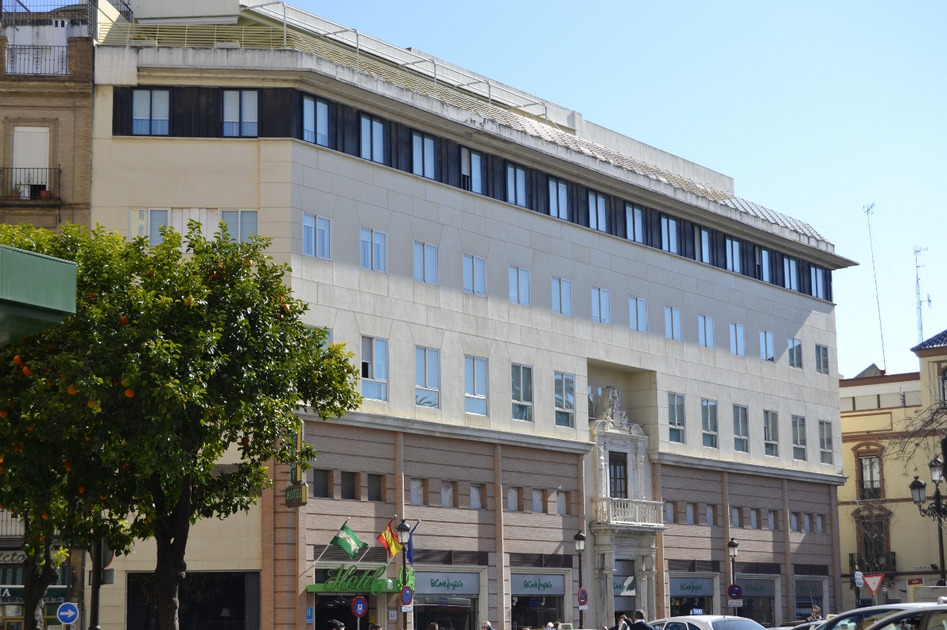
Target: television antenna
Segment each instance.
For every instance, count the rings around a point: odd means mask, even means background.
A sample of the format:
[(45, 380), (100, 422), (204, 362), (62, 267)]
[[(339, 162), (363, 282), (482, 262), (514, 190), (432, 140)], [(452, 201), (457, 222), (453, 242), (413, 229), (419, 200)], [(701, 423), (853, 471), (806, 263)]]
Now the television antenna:
[(877, 272), (876, 271), (872, 237), (871, 235), (870, 216), (875, 203), (872, 203), (864, 208), (868, 225), (869, 241), (876, 297), (876, 307), (878, 314), (881, 346), (882, 360), (882, 368), (886, 371), (886, 362), (883, 331), (878, 286)]
[[(920, 267), (918, 259), (921, 253), (927, 251), (927, 248), (915, 247), (914, 250), (916, 274), (916, 298), (917, 318), (918, 340), (918, 345), (924, 341), (923, 330), (923, 324), (922, 305), (920, 288), (919, 271)], [(930, 297), (928, 294), (928, 306), (930, 306)]]

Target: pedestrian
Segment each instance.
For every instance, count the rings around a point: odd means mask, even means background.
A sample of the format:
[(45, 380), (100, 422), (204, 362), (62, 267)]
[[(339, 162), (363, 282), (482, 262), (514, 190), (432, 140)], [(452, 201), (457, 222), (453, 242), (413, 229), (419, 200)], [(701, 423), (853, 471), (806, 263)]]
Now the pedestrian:
[(369, 630), (381, 630), (381, 626), (380, 625), (376, 623), (371, 623), (373, 624), (370, 624)]
[(329, 619), (326, 624), (326, 630), (344, 630), (344, 623), (336, 619)]
[(482, 622), (481, 626), (481, 630), (495, 630), (490, 622), (486, 620)]
[(622, 614), (619, 618), (619, 622), (616, 630), (630, 630), (631, 624), (630, 626), (630, 621), (626, 615)]
[(439, 628), (438, 623), (436, 622), (430, 622), (427, 627), (427, 630), (438, 630)]
[(556, 625), (552, 622), (547, 622), (546, 626), (545, 626), (547, 630), (554, 630), (555, 626)]
[(637, 609), (634, 613), (634, 623), (630, 626), (631, 630), (655, 630), (654, 627), (645, 620), (645, 612), (641, 609)]
[(806, 622), (821, 621), (823, 618), (821, 613), (821, 609), (818, 605), (813, 605), (812, 607), (810, 616), (805, 619)]

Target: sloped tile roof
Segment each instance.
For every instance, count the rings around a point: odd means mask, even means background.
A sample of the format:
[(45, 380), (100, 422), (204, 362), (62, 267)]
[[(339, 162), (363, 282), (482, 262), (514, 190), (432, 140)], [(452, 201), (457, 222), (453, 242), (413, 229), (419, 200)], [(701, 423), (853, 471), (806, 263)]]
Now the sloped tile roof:
[(921, 350), (925, 350), (943, 348), (947, 348), (947, 330), (945, 330), (919, 344), (911, 349), (914, 352)]

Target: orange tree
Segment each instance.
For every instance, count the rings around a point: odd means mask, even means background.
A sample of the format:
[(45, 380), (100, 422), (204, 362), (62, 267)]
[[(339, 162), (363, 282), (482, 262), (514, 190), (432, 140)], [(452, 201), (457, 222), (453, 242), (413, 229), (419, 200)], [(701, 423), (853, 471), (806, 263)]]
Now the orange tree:
[(309, 328), (301, 320), (307, 304), (293, 298), (282, 280), (289, 268), (273, 263), (265, 253), (268, 240), (258, 236), (242, 244), (229, 238), (224, 227), (212, 240), (202, 236), (199, 224), (192, 223), (185, 237), (167, 229), (160, 244), (151, 248), (143, 238), (129, 241), (114, 233), (68, 225), (57, 233), (24, 226), (0, 226), (0, 243), (77, 262), (77, 312), (63, 324), (0, 349), (0, 504), (25, 523), (28, 572), (25, 578), (40, 599), (23, 603), (40, 618), (42, 594), (55, 576), (55, 536), (61, 545), (85, 546), (102, 538), (119, 553), (129, 551), (133, 539), (155, 538), (157, 549), (155, 580), (160, 629), (177, 629), (179, 587), (186, 573), (185, 553), (190, 525), (200, 519), (227, 516), (249, 508), (272, 481), (270, 466), (274, 461), (307, 467), (316, 452), (306, 443), (298, 451), (293, 436), (302, 429), (298, 412), (303, 404), (325, 421), (358, 407), (357, 372), (343, 347), (328, 342), (326, 329)]

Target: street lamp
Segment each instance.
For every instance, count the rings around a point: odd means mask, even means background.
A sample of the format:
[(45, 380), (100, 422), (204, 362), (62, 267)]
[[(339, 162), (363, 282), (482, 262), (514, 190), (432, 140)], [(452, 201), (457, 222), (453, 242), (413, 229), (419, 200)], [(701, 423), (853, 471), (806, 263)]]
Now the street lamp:
[[(399, 542), (403, 545), (402, 554), (402, 589), (407, 586), (406, 551), (407, 546), (410, 540), (410, 534), (411, 528), (403, 518), (396, 528), (398, 532)], [(403, 630), (407, 630), (407, 612), (402, 612)]]
[(738, 554), (738, 549), (739, 543), (735, 541), (732, 537), (727, 544), (731, 567), (731, 583), (736, 583), (735, 566), (736, 558)]
[[(582, 589), (583, 582), (582, 565), (582, 558), (585, 550), (587, 537), (580, 529), (574, 536), (574, 544), (578, 557), (578, 575), (579, 589)], [(579, 608), (579, 627), (584, 629), (584, 612), (581, 605)]]
[(941, 586), (947, 585), (947, 579), (945, 579), (944, 547), (943, 540), (943, 521), (947, 516), (947, 507), (943, 503), (939, 486), (943, 478), (943, 462), (939, 457), (935, 457), (929, 464), (930, 473), (932, 481), (935, 485), (935, 490), (933, 498), (933, 504), (925, 506), (926, 500), (926, 483), (922, 481), (916, 475), (909, 486), (913, 500), (922, 516), (926, 516), (936, 520), (937, 524), (937, 534), (940, 565), (939, 563), (940, 577), (936, 585)]

